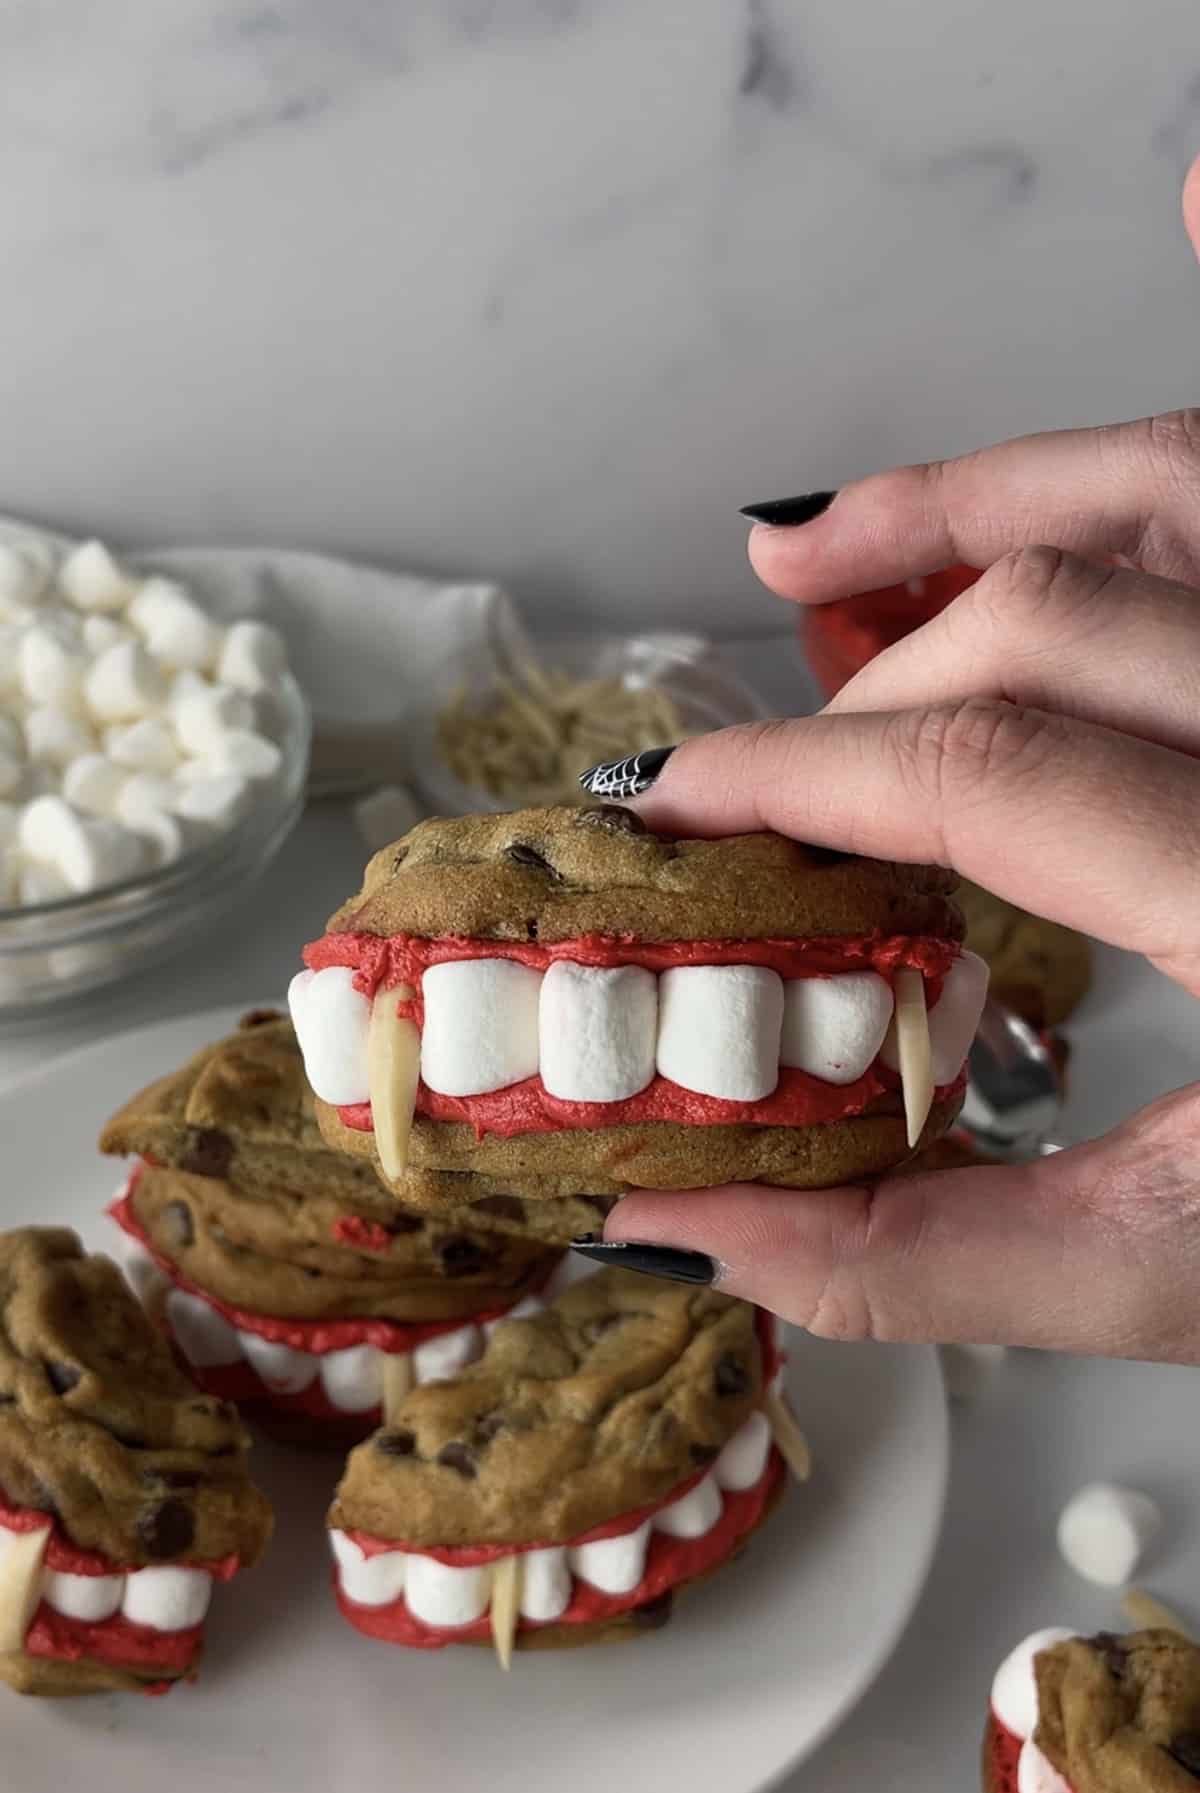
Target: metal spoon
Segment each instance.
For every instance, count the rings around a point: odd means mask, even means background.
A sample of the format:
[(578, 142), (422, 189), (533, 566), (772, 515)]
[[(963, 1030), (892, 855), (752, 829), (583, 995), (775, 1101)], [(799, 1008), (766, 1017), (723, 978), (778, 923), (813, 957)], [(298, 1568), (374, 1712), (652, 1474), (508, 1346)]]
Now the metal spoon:
[(1000, 1157), (1022, 1159), (1064, 1149), (1048, 1137), (1061, 1112), (1063, 1096), (1059, 1075), (1050, 1053), (1032, 1027), (993, 998), (987, 1000), (969, 1056), (969, 1084), (959, 1122), (982, 1149)]

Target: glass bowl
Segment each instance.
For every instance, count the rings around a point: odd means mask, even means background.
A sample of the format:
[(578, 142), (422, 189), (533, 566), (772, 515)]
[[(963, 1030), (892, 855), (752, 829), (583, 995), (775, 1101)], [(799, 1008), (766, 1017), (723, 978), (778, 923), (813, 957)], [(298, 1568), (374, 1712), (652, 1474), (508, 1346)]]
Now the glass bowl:
[(284, 755), (279, 774), (259, 787), (258, 800), (235, 826), (189, 851), (173, 863), (94, 892), (33, 906), (0, 908), (0, 1030), (35, 1022), (50, 1006), (61, 1005), (171, 957), (232, 907), (275, 857), (304, 808), (312, 725), (307, 703), (294, 679), (288, 674), (273, 701), (269, 731)]
[[(472, 657), (452, 654), (437, 671), (426, 694), (410, 712), (407, 729), (408, 775), (421, 798), (433, 814), (499, 813), (537, 802), (587, 800), (572, 784), (552, 800), (543, 793), (516, 788), (499, 793), (461, 781), (445, 760), (438, 727), (447, 708), (460, 700), (467, 714), (485, 714), (508, 687), (534, 692), (528, 669), (559, 670), (578, 680), (615, 680), (627, 691), (655, 690), (670, 700), (688, 736), (767, 716), (767, 708), (722, 658), (719, 647), (702, 636), (652, 633), (628, 637), (576, 635), (551, 638), (534, 655), (521, 638), (512, 648), (502, 642)], [(617, 757), (640, 746), (675, 744), (670, 741), (622, 743), (615, 736), (591, 757)]]

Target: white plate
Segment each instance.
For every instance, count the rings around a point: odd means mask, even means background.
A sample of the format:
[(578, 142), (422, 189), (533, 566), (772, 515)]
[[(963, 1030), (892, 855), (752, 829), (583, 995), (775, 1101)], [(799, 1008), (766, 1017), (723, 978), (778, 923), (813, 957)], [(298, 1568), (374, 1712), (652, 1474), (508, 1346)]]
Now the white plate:
[[(158, 1700), (113, 1695), (66, 1703), (3, 1698), (4, 1786), (35, 1793), (82, 1785), (91, 1793), (265, 1793), (364, 1793), (383, 1784), (448, 1793), (614, 1793), (684, 1786), (692, 1793), (753, 1793), (817, 1746), (869, 1686), (894, 1646), (922, 1588), (940, 1525), (947, 1475), (947, 1421), (940, 1373), (932, 1350), (825, 1344), (793, 1335), (787, 1384), (819, 1467), (810, 1484), (794, 1488), (741, 1562), (685, 1598), (663, 1632), (614, 1647), (519, 1655), (508, 1677), (482, 1648), (412, 1653), (372, 1643), (344, 1626), (331, 1602), (321, 1518), (338, 1470), (335, 1459), (259, 1446), (255, 1469), (277, 1506), (277, 1536), (264, 1566), (216, 1593), (201, 1681)], [(93, 1143), (103, 1120), (128, 1094), (233, 1027), (237, 1010), (179, 1018), (76, 1052), (0, 1093), (4, 1173), (0, 1225), (69, 1223), (94, 1247), (105, 1243), (100, 1212), (118, 1180), (117, 1167), (98, 1157)]]

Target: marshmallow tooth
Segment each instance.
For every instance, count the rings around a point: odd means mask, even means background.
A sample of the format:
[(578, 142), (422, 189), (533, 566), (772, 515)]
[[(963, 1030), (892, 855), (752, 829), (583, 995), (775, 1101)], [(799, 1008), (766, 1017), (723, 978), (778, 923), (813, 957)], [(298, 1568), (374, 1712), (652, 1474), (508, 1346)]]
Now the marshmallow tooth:
[(237, 1333), (222, 1315), (199, 1297), (183, 1290), (172, 1289), (165, 1302), (165, 1317), (175, 1341), (189, 1362), (199, 1368), (220, 1367), (242, 1361), (242, 1352)]
[(482, 1354), (483, 1336), (479, 1326), (470, 1323), (451, 1332), (433, 1337), (416, 1346), (412, 1354), (414, 1377), (417, 1384), (452, 1378)]
[(1103, 1586), (1117, 1587), (1129, 1582), (1147, 1544), (1154, 1538), (1163, 1523), (1160, 1509), (1150, 1497), (1135, 1489), (1097, 1482), (1080, 1489), (1062, 1510), (1057, 1526), (1058, 1547), (1067, 1563), (1086, 1579)]
[(603, 970), (559, 960), (550, 965), (541, 983), (539, 1010), (540, 1072), (547, 1093), (562, 1100), (605, 1103), (627, 1099), (646, 1087), (654, 1077), (658, 1012), (657, 980), (651, 972), (635, 965)]
[(341, 966), (297, 973), (289, 985), (288, 1002), (310, 1084), (317, 1097), (337, 1107), (366, 1101), (371, 1094), (368, 1067), (368, 1037), (372, 1004), (355, 986), (353, 969)]
[(964, 950), (947, 973), (939, 999), (929, 1013), (929, 1026), (934, 1084), (943, 1086), (954, 1081), (964, 1065), (986, 1001), (990, 970), (985, 961), (972, 952)]
[(340, 1411), (354, 1413), (365, 1412), (381, 1406), (383, 1395), (383, 1373), (382, 1354), (372, 1345), (364, 1344), (331, 1352), (321, 1357), (319, 1363), (322, 1388), (331, 1405)]
[(331, 1548), (337, 1565), (339, 1583), (346, 1598), (359, 1605), (377, 1607), (391, 1605), (404, 1591), (408, 1558), (400, 1551), (379, 1552), (368, 1556), (356, 1542), (341, 1530), (333, 1529), (329, 1534)]
[(88, 1623), (101, 1623), (110, 1618), (121, 1608), (125, 1579), (122, 1575), (102, 1576), (82, 1575), (48, 1570), (44, 1577), (43, 1597), (48, 1604), (64, 1616)]
[(537, 1074), (539, 1063), (538, 1013), (542, 974), (506, 959), (471, 959), (431, 965), (423, 974), (424, 1020), (421, 1042), (421, 1075), (429, 1088), (447, 1096), (465, 1097), (504, 1088)]
[(707, 1534), (720, 1520), (723, 1504), (717, 1483), (711, 1475), (707, 1475), (686, 1493), (656, 1513), (653, 1521), (654, 1529), (668, 1536), (680, 1539), (696, 1539)]
[(130, 1573), (126, 1579), (121, 1608), (123, 1617), (132, 1623), (167, 1632), (176, 1632), (191, 1629), (201, 1624), (207, 1613), (211, 1598), (212, 1580), (208, 1572), (184, 1567), (165, 1566), (145, 1568)]
[(1005, 1658), (996, 1672), (991, 1689), (991, 1708), (998, 1722), (1014, 1736), (1023, 1741), (1032, 1736), (1038, 1721), (1038, 1701), (1033, 1659), (1040, 1653), (1077, 1634), (1063, 1628), (1051, 1627), (1037, 1631), (1026, 1638)]
[(314, 1381), (318, 1372), (318, 1361), (314, 1355), (245, 1331), (239, 1331), (236, 1336), (244, 1356), (259, 1377), (271, 1392), (282, 1395), (300, 1393)]
[(719, 1488), (731, 1492), (744, 1492), (755, 1486), (764, 1473), (771, 1445), (771, 1427), (766, 1415), (756, 1410), (726, 1443), (716, 1461), (713, 1473)]
[(533, 1621), (551, 1622), (560, 1618), (570, 1604), (572, 1593), (572, 1582), (565, 1546), (553, 1546), (524, 1552), (519, 1608), (521, 1616)]
[(755, 1102), (767, 1097), (777, 1086), (784, 1001), (783, 982), (775, 971), (755, 966), (690, 966), (669, 968), (659, 978), (658, 1072), (670, 1081), (701, 1094), (730, 1101)]
[(1031, 1738), (1024, 1743), (1018, 1758), (1016, 1785), (1016, 1793), (1074, 1793), (1069, 1784), (1057, 1771)]
[(784, 984), (784, 1012), (780, 1056), (782, 1065), (799, 1069), (835, 1085), (851, 1084), (863, 1075), (877, 1056), (887, 1033), (894, 1007), (891, 989), (875, 972), (791, 979)]
[(569, 1547), (569, 1566), (578, 1577), (607, 1594), (626, 1594), (632, 1592), (641, 1581), (645, 1572), (646, 1555), (651, 1529), (651, 1520), (646, 1520), (634, 1531), (615, 1537)]
[(479, 1619), (488, 1608), (491, 1585), (491, 1566), (461, 1567), (444, 1564), (429, 1556), (414, 1554), (408, 1558), (405, 1575), (405, 1597), (410, 1612), (425, 1624), (441, 1627), (465, 1626)]

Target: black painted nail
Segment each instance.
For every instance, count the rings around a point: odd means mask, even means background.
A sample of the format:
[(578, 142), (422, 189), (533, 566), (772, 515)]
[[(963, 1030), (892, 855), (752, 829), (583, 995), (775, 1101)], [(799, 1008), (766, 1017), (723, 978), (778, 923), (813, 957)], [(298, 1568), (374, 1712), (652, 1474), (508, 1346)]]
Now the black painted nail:
[(817, 518), (827, 510), (837, 495), (837, 491), (820, 491), (792, 497), (741, 506), (741, 514), (755, 521), (777, 527), (801, 525)]
[(579, 783), (590, 795), (607, 800), (621, 800), (640, 796), (651, 788), (674, 750), (674, 746), (651, 748), (621, 759), (597, 764), (579, 775)]
[(718, 1265), (706, 1253), (632, 1241), (603, 1241), (590, 1234), (571, 1241), (571, 1249), (608, 1267), (616, 1267), (693, 1285), (710, 1285), (715, 1281)]

